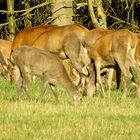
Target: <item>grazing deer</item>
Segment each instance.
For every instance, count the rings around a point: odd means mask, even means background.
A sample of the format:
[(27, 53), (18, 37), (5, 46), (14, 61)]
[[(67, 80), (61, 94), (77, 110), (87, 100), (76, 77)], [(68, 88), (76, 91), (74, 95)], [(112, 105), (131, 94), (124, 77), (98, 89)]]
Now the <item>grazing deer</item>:
[[(39, 33), (35, 30), (39, 28), (34, 28), (31, 30), (29, 30), (29, 29), (24, 31), (24, 30), (19, 33), (22, 35), (18, 35), (18, 33), (14, 41), (16, 43), (13, 43), (12, 48), (13, 52), (17, 47), (15, 46), (24, 45), (18, 42), (20, 39), (20, 36), (22, 37), (23, 35), (23, 39), (21, 38), (21, 40), (23, 40), (25, 39), (26, 43), (23, 42), (25, 41), (20, 41), (21, 42), (22, 42), (27, 45), (31, 45), (31, 47), (33, 47), (45, 50), (45, 51), (49, 51), (58, 55), (63, 59), (67, 59), (68, 57), (73, 65), (73, 66), (78, 72), (83, 73), (88, 76), (88, 72), (90, 68), (86, 68), (90, 62), (90, 60), (88, 57), (88, 55), (86, 49), (82, 47), (81, 42), (81, 41), (85, 35), (89, 30), (83, 26), (75, 24), (70, 25), (60, 26), (55, 27), (52, 29), (41, 34), (38, 35), (40, 36), (36, 36), (36, 40), (35, 38), (33, 43), (32, 38), (30, 42), (30, 38), (31, 37), (27, 38), (26, 37), (27, 31), (33, 39), (33, 36)], [(73, 49), (65, 54), (64, 49), (66, 50), (70, 49), (69, 48), (70, 45)], [(34, 44), (27, 44), (31, 42)], [(26, 39), (29, 40), (27, 42)], [(93, 92), (92, 90), (89, 91)], [(75, 53), (79, 52), (78, 53), (78, 54)], [(29, 32), (32, 31), (31, 33)], [(88, 84), (91, 85), (93, 84)], [(31, 35), (32, 33), (33, 35)], [(66, 56), (67, 54), (67, 58)], [(88, 83), (90, 83), (89, 81)], [(92, 89), (91, 87), (90, 89)], [(79, 51), (76, 51), (77, 50)]]
[(12, 42), (8, 40), (0, 39), (0, 62), (1, 66), (2, 74), (6, 79), (10, 80), (9, 77), (10, 79), (8, 72), (8, 59), (10, 58), (11, 48)]
[[(62, 58), (66, 58), (64, 50), (64, 41), (65, 43), (67, 39), (69, 41), (67, 41), (68, 43), (67, 44), (71, 45), (71, 47), (74, 46), (75, 50), (78, 48), (80, 50), (82, 46), (80, 41), (82, 40), (85, 35), (89, 30), (83, 26), (75, 24), (70, 24), (72, 25), (68, 25), (60, 26), (57, 28), (53, 30), (45, 32), (42, 34), (40, 36), (34, 43), (32, 47), (38, 48), (44, 50), (49, 51), (58, 55)], [(73, 66), (77, 69), (77, 70), (81, 72), (81, 68), (79, 64), (78, 66), (80, 60), (76, 58), (68, 58), (71, 60), (76, 61), (71, 63), (75, 63), (78, 64)], [(73, 53), (75, 52), (72, 49)], [(70, 41), (72, 41), (71, 44), (70, 43)], [(82, 52), (83, 54), (85, 53), (83, 52)], [(71, 53), (70, 51), (69, 53)], [(77, 38), (74, 38), (75, 37)], [(73, 39), (75, 40), (72, 40)]]
[[(82, 73), (89, 76), (87, 76), (85, 81), (87, 81), (89, 82), (86, 82), (88, 95), (92, 96), (94, 91), (94, 82), (91, 77), (92, 77), (93, 73), (88, 75), (88, 70), (89, 71), (93, 71), (92, 70), (89, 57), (88, 56), (86, 48), (83, 47), (81, 43), (84, 37), (89, 31), (88, 29), (80, 25), (74, 24), (70, 25), (67, 25), (61, 26), (53, 30), (46, 32), (43, 33), (34, 43), (32, 47), (39, 48), (43, 50), (49, 51), (56, 54), (61, 58), (64, 59), (68, 57), (71, 61), (73, 65), (74, 68), (80, 73)], [(90, 77), (90, 81), (89, 79)]]
[[(54, 25), (50, 25), (44, 26), (42, 25), (31, 28), (23, 29), (22, 31), (18, 32), (12, 44), (11, 50), (14, 51), (19, 47), (23, 45), (27, 45), (32, 47), (36, 47), (42, 49), (49, 50), (49, 51), (54, 53), (56, 52), (60, 54), (60, 55), (62, 54), (65, 58), (65, 55), (63, 49), (63, 41), (67, 39), (69, 37), (65, 37), (70, 33), (76, 34), (78, 37), (78, 38), (82, 39), (82, 38), (89, 30), (83, 26), (75, 24), (70, 25), (60, 26)], [(82, 69), (80, 68), (79, 67), (82, 65), (75, 65), (79, 68), (80, 71)], [(79, 45), (79, 43), (72, 41), (76, 44), (72, 44), (75, 45)], [(78, 46), (74, 46), (79, 48), (81, 48)], [(80, 52), (83, 53), (84, 56), (84, 52)], [(76, 59), (73, 61), (76, 61), (77, 57)], [(75, 41), (77, 39), (76, 37)], [(71, 57), (70, 59), (72, 59)], [(44, 47), (45, 46), (47, 47)]]
[[(92, 97), (94, 93), (95, 89), (95, 82), (94, 73), (93, 64), (92, 64), (87, 52), (87, 49), (82, 46), (81, 42), (77, 37), (75, 34), (68, 34), (64, 40), (63, 43), (64, 53), (65, 51), (66, 56), (68, 56), (68, 59), (69, 57), (72, 63), (74, 65), (72, 66), (79, 70), (79, 72), (80, 72), (80, 77), (81, 80), (83, 85), (83, 89), (85, 89), (87, 93), (88, 96)], [(79, 66), (79, 69), (78, 68), (77, 66)], [(82, 73), (84, 73), (85, 74), (81, 74)], [(82, 70), (81, 72), (80, 71), (81, 70)], [(89, 71), (86, 71), (87, 70)]]
[[(55, 86), (58, 83), (62, 85), (67, 91), (72, 98), (76, 101), (78, 101), (81, 99), (81, 95), (82, 95), (79, 91), (78, 87), (74, 85), (70, 78), (69, 77), (63, 64), (61, 59), (57, 56), (49, 52), (45, 51), (45, 52), (39, 49), (27, 46), (22, 46), (16, 50), (12, 53), (11, 60), (12, 58), (12, 63), (18, 67), (19, 71), (19, 76), (17, 85), (18, 93), (19, 91), (18, 96), (20, 93), (21, 87), (23, 87), (28, 97), (29, 97), (30, 99), (28, 83), (29, 85), (28, 75), (35, 75), (39, 77), (43, 80), (43, 87), (41, 90), (41, 96), (45, 93), (47, 84), (49, 84), (55, 97), (56, 97), (56, 100), (58, 100), (56, 91)], [(13, 73), (13, 70), (10, 72)]]
[[(115, 31), (116, 30), (102, 29), (104, 28), (100, 28), (96, 29), (93, 29), (91, 30), (87, 33), (82, 41), (82, 44), (87, 48), (91, 46), (100, 38), (106, 35)], [(108, 72), (108, 82), (107, 80), (108, 84), (107, 84), (108, 86), (108, 90), (109, 92), (111, 88), (112, 78), (113, 80), (114, 69), (110, 68), (105, 68), (103, 69), (102, 69), (101, 73), (106, 72)], [(119, 87), (119, 78), (117, 78), (117, 90)], [(96, 79), (95, 80), (96, 82)]]
[(105, 95), (105, 92), (101, 81), (100, 74), (101, 68), (108, 67), (113, 67), (115, 68), (117, 64), (123, 73), (125, 78), (125, 79), (123, 95), (126, 96), (127, 90), (127, 88), (131, 80), (132, 76), (129, 70), (130, 67), (132, 66), (136, 67), (136, 62), (134, 57), (137, 43), (137, 36), (133, 33), (126, 29), (122, 29), (106, 35), (101, 38), (98, 39), (92, 46), (88, 47), (87, 48), (90, 58), (94, 61), (95, 69), (96, 67), (96, 72), (97, 82), (101, 88), (103, 95)]

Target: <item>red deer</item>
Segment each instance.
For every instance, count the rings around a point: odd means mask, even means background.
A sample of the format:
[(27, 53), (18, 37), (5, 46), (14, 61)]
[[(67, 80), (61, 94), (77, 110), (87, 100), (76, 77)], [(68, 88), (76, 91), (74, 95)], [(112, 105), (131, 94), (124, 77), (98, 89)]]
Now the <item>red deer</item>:
[[(81, 42), (84, 37), (89, 31), (88, 29), (82, 26), (75, 24), (71, 24), (73, 25), (69, 25), (61, 26), (53, 30), (46, 32), (43, 33), (34, 43), (32, 47), (40, 48), (40, 49), (44, 50), (49, 51), (58, 55), (62, 58), (65, 58), (65, 53), (71, 61), (73, 65), (73, 67), (81, 73), (87, 75), (89, 70), (86, 69), (90, 69), (91, 72), (91, 68), (85, 68), (89, 65), (91, 65), (90, 62), (90, 60), (88, 56), (86, 48), (83, 47), (81, 43)], [(92, 90), (91, 89), (93, 89), (92, 85), (93, 85), (94, 82), (91, 82), (92, 84), (90, 84), (90, 81), (87, 77), (88, 84), (87, 84), (89, 88), (86, 90), (90, 89), (89, 95), (91, 96), (92, 95), (94, 91)]]
[(14, 39), (12, 44), (11, 51), (14, 51), (19, 47), (23, 45), (27, 45), (32, 46), (32, 45), (37, 38), (44, 32), (51, 30), (58, 27), (57, 25), (38, 25), (40, 26), (36, 26), (31, 28), (26, 28), (16, 34), (15, 39)]
[[(32, 47), (40, 48), (41, 49), (46, 50), (59, 55), (60, 56), (64, 57), (66, 56), (61, 56), (63, 55), (60, 55), (65, 53), (64, 50), (63, 45), (64, 47), (63, 43), (65, 39), (66, 40), (73, 35), (77, 38), (79, 38), (81, 42), (83, 38), (86, 35), (89, 30), (86, 28), (82, 26), (75, 24), (70, 24), (72, 25), (68, 25), (60, 26), (57, 28), (53, 30), (46, 32), (45, 32), (41, 35), (40, 36), (34, 43)], [(77, 43), (78, 46), (81, 43)], [(76, 44), (75, 42), (77, 41), (73, 41)], [(72, 41), (72, 39), (70, 40)], [(76, 45), (75, 47), (77, 47)]]
[(44, 32), (51, 30), (54, 30), (52, 29), (59, 27), (56, 25), (40, 25), (30, 28), (26, 28), (18, 32), (17, 33), (13, 41), (11, 48), (11, 53), (17, 49), (19, 47), (23, 45), (27, 45), (32, 46), (35, 40)]
[(105, 29), (99, 28), (95, 29), (93, 29), (88, 32), (85, 36), (82, 42), (85, 47), (89, 47), (95, 43), (96, 41), (97, 40), (105, 35), (106, 35), (113, 32), (114, 30)]
[(0, 59), (0, 61), (2, 69), (2, 74), (4, 77), (5, 75), (8, 80), (10, 78), (7, 76), (10, 76), (6, 74), (8, 74), (7, 70), (8, 72), (8, 63), (7, 59), (11, 58), (10, 57), (11, 49), (12, 42), (8, 40), (0, 39), (0, 51), (1, 55), (0, 53), (1, 57), (2, 58), (4, 59)]
[(138, 75), (138, 85), (136, 95), (137, 93), (137, 97), (140, 97), (140, 33), (136, 33), (136, 34), (138, 38), (138, 43), (137, 44), (135, 56), (137, 67), (138, 73), (137, 71)]
[(14, 51), (12, 54), (11, 58), (14, 64), (18, 67), (21, 74), (21, 75), (18, 80), (18, 90), (19, 92), (22, 86), (30, 99), (28, 83), (29, 85), (28, 76), (29, 75), (35, 75), (39, 77), (43, 80), (43, 87), (41, 90), (41, 95), (43, 95), (45, 93), (47, 84), (49, 84), (51, 87), (53, 93), (56, 98), (58, 101), (55, 86), (58, 83), (62, 85), (65, 88), (75, 101), (78, 100), (80, 100), (82, 94), (79, 91), (78, 87), (73, 84), (68, 75), (65, 69), (61, 59), (57, 56), (47, 51), (43, 51), (39, 49), (27, 46), (21, 46), (21, 47)]
[[(82, 65), (80, 66), (86, 65), (82, 68), (83, 67), (79, 68), (82, 69), (82, 73), (83, 73), (83, 70), (85, 74), (87, 69), (88, 70), (88, 74), (87, 72), (86, 76), (82, 74), (83, 75), (80, 74), (80, 77), (83, 84), (83, 89), (85, 89), (88, 96), (92, 97), (95, 89), (94, 72), (93, 65), (90, 60), (89, 56), (87, 54), (87, 50), (80, 45), (82, 45), (80, 40), (78, 39), (76, 35), (72, 34), (69, 34), (64, 40), (63, 45), (64, 51), (66, 55), (67, 55), (69, 59), (70, 58), (73, 65), (74, 66)], [(86, 69), (83, 69), (85, 68), (86, 68)]]
[(66, 36), (63, 41), (62, 45), (63, 49), (62, 47), (63, 50), (62, 50), (65, 54), (71, 61), (73, 65), (73, 67), (81, 73), (85, 73), (83, 74), (88, 75), (87, 67), (90, 63), (91, 62), (87, 52), (87, 48), (86, 50), (82, 45), (81, 41), (80, 40), (77, 36), (76, 34), (72, 33), (71, 33), (67, 35)]
[(98, 39), (91, 47), (87, 47), (90, 58), (94, 61), (95, 66), (96, 70), (97, 82), (100, 86), (103, 94), (104, 96), (105, 92), (100, 78), (100, 72), (101, 68), (115, 66), (116, 66), (117, 63), (119, 67), (123, 73), (125, 78), (124, 90), (123, 95), (126, 96), (127, 90), (127, 88), (131, 80), (132, 76), (129, 70), (130, 67), (132, 66), (136, 67), (136, 64), (134, 56), (136, 48), (137, 42), (137, 36), (133, 33), (126, 29), (122, 29), (106, 35), (101, 38)]
[[(70, 51), (67, 55), (70, 60), (71, 59), (75, 69), (85, 74), (89, 73), (88, 72), (86, 68), (86, 66), (84, 68), (83, 65), (87, 65), (89, 65), (88, 64), (90, 60), (88, 57), (88, 59), (84, 58), (87, 54), (87, 52), (85, 48), (82, 48), (81, 44), (79, 43), (87, 32), (89, 31), (88, 29), (82, 26), (76, 24), (72, 24), (72, 25), (59, 26), (54, 29), (43, 33), (36, 39), (31, 47), (36, 47), (42, 49), (44, 49), (51, 52), (58, 54), (58, 55), (62, 56), (61, 54), (64, 54), (64, 47), (67, 48), (68, 45), (72, 46), (73, 43), (74, 49), (75, 50), (72, 50), (74, 55), (79, 57), (74, 58), (72, 57), (70, 58), (69, 55)], [(80, 54), (75, 55), (74, 53), (76, 49), (77, 47), (80, 51), (79, 52)], [(77, 38), (72, 37), (71, 33), (73, 36), (77, 36), (75, 37)], [(19, 37), (16, 37), (14, 42), (16, 42), (16, 38), (18, 38)], [(29, 39), (28, 37), (29, 41), (27, 42), (30, 42), (30, 37)], [(17, 43), (13, 43), (12, 47), (13, 45)], [(27, 32), (23, 32), (22, 34), (25, 33)], [(27, 43), (25, 44), (30, 45), (32, 44), (27, 44)], [(17, 47), (13, 47), (11, 48), (16, 48)], [(64, 43), (65, 42), (66, 45), (64, 45)], [(64, 56), (63, 58), (66, 56), (64, 55), (63, 56)], [(23, 35), (26, 36), (26, 34)], [(15, 49), (13, 49), (14, 52)], [(87, 64), (82, 64), (85, 63)], [(74, 38), (74, 40), (72, 39)], [(17, 40), (18, 43), (18, 39)], [(71, 42), (72, 40), (72, 44)], [(82, 53), (82, 57), (81, 55)]]
[[(46, 26), (39, 26), (29, 29), (25, 29), (18, 33), (15, 38), (12, 45), (12, 51), (16, 50), (16, 48), (22, 45), (28, 45), (34, 47), (38, 47), (41, 49), (45, 48), (45, 50), (49, 50), (51, 52), (56, 53), (54, 52), (61, 54), (61, 51), (63, 55), (64, 54), (63, 49), (63, 41), (66, 36), (70, 33), (73, 33), (77, 35), (78, 37), (78, 38), (82, 39), (85, 34), (89, 31), (88, 29), (82, 26), (75, 24), (71, 24), (73, 25), (58, 26), (54, 25)], [(81, 68), (79, 68), (80, 65), (76, 65), (77, 67), (77, 69), (81, 70)], [(82, 53), (84, 54), (83, 51)], [(54, 30), (55, 29), (57, 30)]]
[[(116, 30), (102, 29), (104, 28), (100, 28), (96, 29), (93, 29), (91, 30), (87, 33), (82, 41), (82, 43), (86, 48), (91, 46), (100, 38), (106, 35), (115, 31)], [(101, 73), (104, 72), (108, 72), (108, 90), (109, 92), (111, 88), (111, 84), (112, 82), (114, 69), (110, 69), (112, 68), (108, 69), (106, 68), (102, 70)], [(118, 77), (117, 80), (117, 88), (119, 88), (119, 82), (120, 82)]]

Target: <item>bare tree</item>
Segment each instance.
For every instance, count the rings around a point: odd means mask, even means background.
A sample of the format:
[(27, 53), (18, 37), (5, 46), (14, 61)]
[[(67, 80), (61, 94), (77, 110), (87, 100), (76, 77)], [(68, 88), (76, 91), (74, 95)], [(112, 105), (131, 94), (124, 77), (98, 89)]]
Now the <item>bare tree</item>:
[(73, 13), (72, 4), (72, 0), (53, 0), (53, 6), (52, 10), (53, 16), (52, 16), (54, 19), (53, 24), (62, 25), (70, 24), (73, 23), (72, 19)]
[[(31, 19), (32, 17), (30, 13), (28, 13), (25, 15), (24, 22), (24, 26), (27, 27), (32, 27), (32, 23)], [(30, 8), (30, 0), (24, 0), (24, 4), (25, 8), (26, 9)]]
[(8, 25), (9, 27), (8, 26), (9, 30), (9, 39), (12, 40), (14, 39), (15, 33), (15, 24), (14, 11), (14, 0), (7, 0), (7, 8), (8, 10), (7, 19), (9, 23)]
[[(104, 10), (102, 4), (102, 0), (95, 0), (97, 1), (93, 0), (88, 0), (88, 6), (90, 15), (92, 22), (96, 28), (107, 28), (106, 16), (104, 12)], [(96, 7), (97, 10), (95, 10)], [(97, 14), (94, 13), (97, 12)]]

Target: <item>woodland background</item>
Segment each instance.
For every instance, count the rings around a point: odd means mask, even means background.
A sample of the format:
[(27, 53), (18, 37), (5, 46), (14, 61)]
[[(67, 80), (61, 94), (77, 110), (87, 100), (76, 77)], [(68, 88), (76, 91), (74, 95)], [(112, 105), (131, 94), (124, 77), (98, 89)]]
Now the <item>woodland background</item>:
[(15, 35), (16, 32), (19, 31), (24, 28), (38, 25), (47, 24), (55, 24), (62, 25), (74, 23), (78, 23), (83, 25), (90, 29), (97, 28), (107, 28), (114, 29), (127, 28), (135, 32), (139, 32), (140, 30), (140, 0), (0, 0), (0, 38), (9, 39), (13, 39)]

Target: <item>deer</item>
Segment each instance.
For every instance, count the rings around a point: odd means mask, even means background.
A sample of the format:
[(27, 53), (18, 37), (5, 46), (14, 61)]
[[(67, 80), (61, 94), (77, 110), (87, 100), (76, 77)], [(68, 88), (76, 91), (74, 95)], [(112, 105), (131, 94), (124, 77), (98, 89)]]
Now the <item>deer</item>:
[(0, 58), (1, 71), (2, 77), (3, 75), (6, 79), (10, 80), (10, 78), (8, 72), (8, 59), (10, 59), (11, 47), (12, 43), (13, 42), (8, 40), (2, 39), (0, 39), (0, 56), (1, 60)]
[[(73, 34), (68, 34), (64, 40), (63, 43), (63, 48), (65, 53), (68, 58), (70, 58), (71, 62), (73, 66), (71, 71), (75, 71), (76, 67), (75, 70), (73, 67), (76, 66), (80, 65), (81, 67), (79, 68), (83, 71), (79, 73), (79, 81), (83, 81), (81, 82), (83, 86), (83, 90), (86, 90), (87, 96), (92, 97), (94, 93), (95, 89), (95, 82), (94, 73), (93, 64), (92, 64), (90, 59), (88, 55), (87, 49), (83, 47), (81, 42), (77, 37), (76, 35), (72, 33)], [(77, 77), (78, 74), (73, 74)], [(84, 68), (83, 66), (84, 64)]]
[(119, 67), (120, 71), (124, 74), (124, 87), (123, 96), (126, 97), (127, 95), (127, 89), (129, 84), (131, 83), (132, 75), (129, 70), (132, 66), (136, 68), (135, 54), (136, 50), (137, 42), (137, 36), (133, 33), (126, 29), (121, 29), (106, 35), (98, 39), (92, 46), (88, 47), (87, 48), (90, 59), (91, 58), (94, 63), (96, 71), (97, 83), (97, 85), (101, 88), (101, 92), (104, 97), (105, 95), (105, 91), (103, 87), (100, 75), (101, 68), (110, 67), (115, 67), (113, 68)]
[[(102, 37), (106, 35), (115, 31), (115, 30), (108, 29), (98, 28), (96, 29), (92, 29), (87, 33), (82, 41), (83, 46), (87, 48), (88, 47), (92, 46), (96, 41), (97, 40)], [(104, 73), (106, 73), (107, 71), (108, 75), (108, 81), (107, 79), (108, 91), (112, 90), (111, 89), (111, 85), (114, 73), (114, 69), (112, 68), (105, 68), (101, 70), (101, 74)], [(117, 89), (119, 89), (119, 82), (120, 84), (119, 78), (116, 78), (117, 82), (116, 80), (117, 84)], [(96, 78), (95, 81), (93, 82), (96, 82)]]
[(137, 46), (136, 47), (135, 58), (137, 66), (138, 73), (137, 71), (138, 75), (138, 80), (137, 84), (138, 82), (137, 89), (136, 93), (137, 97), (140, 97), (140, 33), (136, 33), (136, 34), (138, 38)]
[[(86, 77), (82, 80), (84, 81), (86, 81), (82, 83), (86, 83), (88, 94), (90, 96), (92, 96), (94, 91), (94, 80), (91, 78), (94, 72), (93, 71), (92, 65), (86, 49), (82, 44), (82, 41), (84, 37), (89, 31), (88, 29), (83, 26), (76, 24), (70, 24), (72, 25), (67, 25), (61, 26), (53, 30), (46, 32), (43, 33), (34, 43), (32, 47), (39, 48), (45, 51), (48, 51), (52, 53), (57, 54), (60, 58), (64, 60), (64, 59), (69, 58), (72, 64), (74, 69), (75, 69), (81, 74), (87, 75), (85, 76), (81, 76), (81, 78)], [(88, 74), (90, 70), (92, 74)], [(87, 80), (89, 82), (86, 82)], [(90, 77), (90, 81), (89, 79)]]
[[(89, 30), (83, 26), (82, 26), (78, 24), (71, 24), (69, 25), (59, 26), (59, 27), (53, 30), (45, 32), (39, 36), (39, 37), (34, 43), (32, 46), (33, 47), (38, 48), (49, 51), (56, 54), (60, 56), (60, 58), (65, 59), (66, 57), (65, 55), (63, 42), (66, 42), (63, 40), (67, 40), (70, 37), (72, 37), (72, 35), (79, 39), (80, 42), (86, 33), (87, 34)], [(76, 41), (75, 42), (76, 38), (73, 42), (76, 44), (77, 45), (81, 44), (79, 43), (75, 43)], [(76, 47), (78, 46), (74, 46)], [(82, 47), (81, 45), (80, 47)], [(76, 61), (75, 59), (74, 61)]]
[(89, 30), (89, 31), (84, 37), (82, 41), (83, 45), (86, 47), (88, 47), (94, 44), (96, 41), (97, 40), (102, 37), (108, 34), (114, 32), (112, 31), (116, 31), (115, 30), (100, 28), (95, 28), (97, 29), (93, 29)]
[[(17, 33), (14, 40), (13, 41), (11, 49), (11, 52), (15, 51), (17, 48), (23, 45), (28, 45), (32, 47), (33, 44), (42, 33), (52, 30), (60, 26), (56, 25), (38, 25), (40, 26), (36, 26), (31, 28), (26, 28)], [(80, 25), (75, 25), (75, 27), (78, 26)], [(72, 26), (70, 25), (68, 28), (69, 28)], [(86, 27), (85, 29), (87, 30)]]
[(47, 31), (53, 30), (54, 29), (58, 27), (58, 25), (39, 25), (37, 26), (32, 27), (30, 28), (26, 28), (16, 33), (16, 34), (11, 47), (11, 52), (15, 51), (17, 48), (23, 45), (27, 45), (32, 46), (32, 45), (37, 38), (43, 33)]
[[(40, 47), (41, 50), (46, 43), (49, 49), (48, 50), (54, 53), (57, 51), (61, 54), (61, 51), (63, 47), (63, 41), (66, 36), (70, 33), (74, 33), (81, 39), (89, 30), (83, 26), (82, 26), (78, 24), (69, 24), (71, 25), (60, 26), (54, 25), (50, 25), (44, 26), (46, 25), (41, 25), (30, 28), (23, 29), (23, 30), (17, 33), (14, 40), (12, 44), (11, 51), (12, 52), (18, 48), (19, 47), (23, 45), (28, 45), (32, 47)], [(65, 55), (63, 51), (62, 54), (64, 57), (65, 59)], [(52, 38), (54, 38), (55, 41), (52, 42)], [(54, 29), (56, 29), (55, 31), (51, 31)], [(47, 37), (48, 37), (50, 39), (47, 39)], [(52, 36), (50, 37), (47, 36)], [(52, 43), (52, 47), (51, 45)], [(58, 51), (60, 50), (60, 52)], [(59, 47), (59, 50), (58, 49)]]
[[(35, 75), (41, 78), (43, 82), (43, 88), (42, 86), (40, 97), (42, 98), (46, 90), (47, 85), (49, 84), (51, 88), (53, 94), (54, 94), (56, 101), (58, 101), (58, 97), (55, 85), (59, 83), (60, 84), (66, 89), (69, 94), (73, 99), (76, 103), (76, 101), (80, 101), (82, 95), (80, 90), (78, 86), (75, 86), (69, 77), (61, 59), (58, 56), (47, 51), (44, 51), (40, 49), (31, 47), (26, 45), (22, 46), (21, 46), (12, 53), (10, 63), (11, 61), (11, 71), (10, 69), (11, 77), (12, 77), (14, 73), (18, 73), (19, 77), (17, 79), (17, 88), (18, 96), (20, 95), (21, 89), (22, 87), (30, 100), (29, 87), (29, 81), (28, 76), (31, 75)], [(12, 78), (10, 79), (13, 80)]]
[[(82, 39), (89, 30), (83, 26), (82, 26), (78, 24), (69, 24), (71, 25), (58, 26), (48, 31), (44, 32), (37, 37), (34, 41), (32, 45), (31, 44), (27, 44), (27, 40), (26, 43), (26, 45), (30, 45), (30, 47), (33, 47), (41, 49), (45, 51), (49, 51), (58, 55), (62, 60), (69, 59), (70, 59), (71, 62), (73, 66), (72, 75), (73, 74), (76, 74), (73, 71), (78, 71), (77, 75), (75, 77), (79, 77), (78, 74), (79, 73), (84, 73), (82, 74), (88, 75), (88, 69), (91, 71), (92, 68), (86, 68), (87, 66), (92, 65), (88, 63), (90, 63), (90, 58), (88, 57), (87, 50), (84, 48), (83, 47), (81, 41)], [(69, 51), (66, 56), (64, 49), (69, 48), (68, 46), (74, 46), (72, 50), (71, 48), (72, 53)], [(76, 51), (80, 54), (74, 54), (76, 49), (80, 51)], [(92, 84), (87, 84), (88, 86), (91, 85), (91, 88), (89, 89), (93, 89)], [(12, 48), (16, 48), (17, 47), (13, 47), (15, 43), (14, 42), (12, 46)], [(93, 90), (90, 90), (90, 94), (93, 93)], [(80, 82), (79, 78), (77, 80), (77, 84), (79, 80)], [(33, 31), (37, 30), (36, 29), (35, 27)], [(22, 34), (23, 36), (23, 33), (27, 33), (26, 32), (22, 32)], [(15, 49), (12, 49), (13, 53)], [(17, 38), (19, 37), (15, 37), (15, 40)], [(24, 34), (25, 37), (27, 35), (25, 34)], [(91, 81), (92, 80), (88, 80), (86, 81)], [(73, 56), (71, 55), (73, 52)], [(29, 32), (30, 34), (30, 29)], [(17, 41), (13, 41), (15, 42)], [(91, 82), (87, 82), (89, 83)], [(92, 83), (94, 83), (93, 81)], [(30, 41), (30, 38), (29, 39)]]

